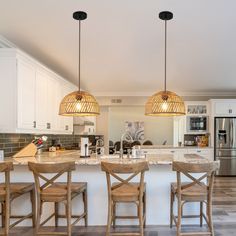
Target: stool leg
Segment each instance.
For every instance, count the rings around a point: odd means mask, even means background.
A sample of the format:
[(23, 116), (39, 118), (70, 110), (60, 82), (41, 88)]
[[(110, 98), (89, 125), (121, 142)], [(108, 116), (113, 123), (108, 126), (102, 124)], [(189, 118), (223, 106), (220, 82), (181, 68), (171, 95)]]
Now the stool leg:
[(211, 236), (214, 236), (214, 229), (212, 221), (212, 208), (211, 201), (208, 200), (207, 205), (207, 212), (209, 224), (209, 228), (211, 233)]
[(144, 235), (143, 228), (143, 205), (142, 201), (139, 201), (138, 212), (139, 210), (138, 214), (139, 218), (140, 230), (140, 236), (143, 236)]
[(5, 220), (4, 224), (5, 228), (4, 232), (5, 230), (5, 235), (8, 236), (9, 232), (9, 227), (10, 221), (9, 223), (10, 219), (10, 204), (9, 200), (6, 200), (6, 203), (4, 205), (5, 210), (4, 208), (5, 215), (4, 216), (5, 219), (4, 222)]
[(35, 190), (32, 190), (30, 193), (30, 197), (32, 209), (32, 225), (35, 229), (36, 225), (36, 207), (35, 200), (36, 202), (35, 195)]
[(37, 195), (37, 209), (36, 213), (37, 211), (36, 218), (36, 223), (35, 232), (36, 236), (38, 232), (39, 231), (41, 218), (42, 210), (42, 204), (43, 204), (39, 198), (38, 197)]
[(146, 192), (144, 192), (143, 199), (143, 218), (144, 216), (143, 221), (143, 225), (145, 229), (146, 225)]
[(117, 227), (116, 226), (116, 204), (114, 201), (113, 206), (113, 214), (112, 212), (113, 218), (113, 228)]
[(71, 236), (71, 204), (69, 200), (66, 205), (66, 209), (67, 221), (67, 232), (68, 236)]
[(107, 223), (106, 232), (106, 236), (110, 236), (110, 230), (112, 219), (112, 204), (113, 204), (110, 198), (108, 200), (108, 212)]
[(180, 236), (181, 234), (181, 222), (182, 218), (181, 220), (182, 216), (181, 218), (182, 214), (182, 203), (179, 197), (178, 200), (178, 214), (177, 229), (177, 236)]
[(200, 227), (202, 227), (203, 223), (203, 202), (200, 202)]
[(174, 198), (174, 194), (171, 190), (170, 195), (170, 228), (172, 228), (173, 224), (173, 210)]
[(59, 207), (59, 203), (57, 202), (54, 203), (55, 217), (55, 227), (58, 227), (58, 215)]
[(2, 220), (2, 228), (4, 228), (5, 224), (5, 211), (4, 213), (5, 207), (3, 202), (1, 205), (1, 212), (2, 216), (1, 214), (2, 218), (1, 217)]
[(88, 205), (87, 201), (88, 203), (87, 198), (87, 190), (84, 190), (83, 195), (84, 210), (85, 215), (84, 219), (86, 228), (88, 225), (88, 208), (87, 203)]

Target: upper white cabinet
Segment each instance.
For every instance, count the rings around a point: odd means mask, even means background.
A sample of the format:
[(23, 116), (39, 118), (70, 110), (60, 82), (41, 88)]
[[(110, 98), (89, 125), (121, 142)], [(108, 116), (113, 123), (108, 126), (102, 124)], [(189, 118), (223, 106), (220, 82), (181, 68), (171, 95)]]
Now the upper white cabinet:
[(34, 66), (32, 63), (25, 61), (22, 59), (17, 61), (17, 99), (18, 107), (17, 105), (18, 110), (17, 115), (18, 113), (17, 126), (18, 128), (27, 129), (32, 129), (36, 128), (35, 109), (35, 92), (36, 84), (35, 75), (36, 71)]
[(187, 101), (188, 102), (185, 102), (186, 109), (186, 113), (187, 117), (188, 115), (192, 116), (196, 115), (197, 116), (208, 115), (209, 113), (209, 102), (205, 101)]
[(213, 99), (215, 100), (210, 100), (212, 105), (212, 116), (235, 116), (236, 114), (236, 100), (234, 99)]
[(5, 99), (1, 99), (0, 103), (3, 115), (0, 118), (0, 132), (6, 132), (45, 133), (52, 133), (71, 134), (73, 131), (73, 117), (62, 117), (58, 115), (60, 101), (66, 94), (76, 89), (76, 87), (59, 76), (29, 56), (16, 49), (0, 49), (0, 88), (1, 96)]
[(95, 116), (91, 116), (81, 117), (77, 116), (79, 117), (74, 117), (74, 133), (77, 134), (86, 134), (91, 135), (96, 133), (96, 118)]

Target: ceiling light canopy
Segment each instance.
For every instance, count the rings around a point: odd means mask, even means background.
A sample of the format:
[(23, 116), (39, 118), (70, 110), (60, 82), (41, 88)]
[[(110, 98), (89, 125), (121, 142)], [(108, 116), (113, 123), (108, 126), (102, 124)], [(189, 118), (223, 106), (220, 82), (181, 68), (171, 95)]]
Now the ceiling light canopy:
[(182, 98), (175, 93), (170, 91), (167, 91), (166, 86), (166, 71), (167, 65), (166, 67), (167, 55), (167, 21), (172, 19), (173, 17), (173, 13), (166, 11), (159, 13), (159, 17), (160, 19), (165, 21), (165, 53), (164, 74), (164, 91), (161, 91), (156, 93), (150, 97), (149, 97), (147, 102), (145, 106), (145, 115), (152, 116), (174, 116), (185, 115), (185, 106)]
[(79, 28), (78, 32), (79, 36), (79, 43), (78, 64), (78, 91), (75, 91), (65, 96), (62, 100), (60, 104), (59, 113), (59, 115), (68, 116), (96, 116), (100, 114), (100, 110), (99, 105), (96, 100), (94, 96), (85, 91), (81, 91), (80, 84), (80, 67), (81, 35), (81, 21), (86, 19), (87, 17), (87, 13), (80, 11), (78, 11), (73, 13), (73, 18), (78, 21), (79, 21)]

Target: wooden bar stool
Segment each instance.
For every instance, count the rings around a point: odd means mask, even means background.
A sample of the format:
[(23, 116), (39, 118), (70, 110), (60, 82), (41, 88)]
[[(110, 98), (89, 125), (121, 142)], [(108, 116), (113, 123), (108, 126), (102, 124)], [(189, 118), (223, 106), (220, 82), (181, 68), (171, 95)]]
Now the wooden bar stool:
[[(212, 196), (214, 177), (216, 171), (219, 167), (219, 162), (195, 163), (173, 162), (173, 170), (177, 172), (177, 183), (171, 183), (170, 211), (170, 227), (172, 227), (173, 220), (177, 227), (177, 236), (186, 235), (209, 235), (214, 236), (214, 232), (212, 220)], [(202, 226), (203, 218), (204, 218), (209, 228), (208, 232), (181, 232), (181, 219), (184, 218), (191, 218), (200, 217), (200, 226)], [(200, 202), (200, 215), (183, 215), (183, 205), (188, 202)], [(176, 217), (173, 212), (173, 206), (175, 198), (177, 198), (178, 212), (178, 216)], [(181, 173), (186, 176), (192, 181), (189, 182), (181, 182)], [(206, 205), (206, 216), (203, 210), (203, 203), (207, 204)], [(191, 174), (202, 174), (201, 177), (196, 178)], [(203, 180), (207, 180), (205, 184)]]
[[(10, 228), (11, 228), (17, 225), (23, 221), (29, 218), (33, 219), (32, 220), (32, 225), (35, 226), (35, 206), (34, 195), (35, 197), (34, 184), (32, 183), (21, 183), (23, 182), (15, 183), (11, 183), (10, 180), (10, 173), (13, 169), (13, 163), (11, 162), (1, 162), (0, 165), (0, 173), (3, 173), (5, 176), (5, 181), (2, 183), (0, 183), (0, 194), (1, 210), (0, 214), (2, 218), (2, 227), (4, 228), (4, 232), (3, 235), (8, 235), (9, 233)], [(11, 202), (24, 194), (30, 194), (30, 196), (32, 207), (32, 212), (27, 215), (12, 215), (11, 212)], [(14, 223), (10, 224), (10, 219), (18, 219)]]
[[(71, 235), (71, 226), (75, 225), (79, 220), (83, 219), (85, 220), (85, 224), (87, 227), (87, 183), (81, 182), (71, 182), (71, 173), (75, 168), (75, 162), (67, 162), (54, 164), (50, 163), (35, 163), (29, 162), (28, 164), (29, 168), (34, 174), (36, 189), (37, 209), (36, 235)], [(58, 218), (67, 218), (67, 232), (52, 232), (40, 231), (40, 227), (44, 225), (53, 217), (55, 217), (55, 226), (58, 227)], [(72, 215), (71, 202), (70, 201), (82, 193), (84, 205), (84, 212), (80, 215)], [(55, 212), (51, 215), (45, 220), (41, 224), (41, 218), (43, 207), (43, 203), (47, 202), (54, 202)], [(66, 211), (65, 215), (59, 214), (58, 205), (60, 203), (64, 203)], [(67, 181), (63, 183), (55, 181), (64, 174), (68, 175), (67, 176)], [(46, 174), (54, 174), (54, 176), (49, 178)], [(71, 218), (77, 219), (71, 224)]]
[[(139, 233), (130, 232), (124, 233), (122, 231), (122, 235), (139, 235), (143, 236), (143, 227), (145, 223), (146, 217), (146, 197), (145, 190), (144, 175), (145, 171), (149, 170), (148, 163), (143, 161), (141, 162), (126, 164), (117, 163), (101, 162), (101, 166), (102, 170), (106, 172), (107, 183), (108, 193), (108, 218), (107, 223), (106, 236), (113, 235), (121, 235), (121, 233), (110, 233), (110, 228), (113, 221), (113, 226), (115, 226), (115, 219), (139, 219), (139, 226), (140, 228)], [(137, 206), (137, 216), (116, 216), (116, 203), (135, 203)], [(139, 175), (140, 180), (138, 183), (130, 182), (136, 175)], [(118, 180), (118, 183), (111, 183), (111, 176)], [(123, 178), (120, 176), (123, 174), (129, 174), (129, 177)]]

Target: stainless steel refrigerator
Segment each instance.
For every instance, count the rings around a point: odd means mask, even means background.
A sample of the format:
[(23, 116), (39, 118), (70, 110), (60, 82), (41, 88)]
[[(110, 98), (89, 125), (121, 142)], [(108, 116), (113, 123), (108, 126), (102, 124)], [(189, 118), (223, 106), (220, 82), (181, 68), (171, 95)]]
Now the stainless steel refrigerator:
[(215, 120), (215, 146), (214, 144), (215, 150), (214, 149), (215, 156), (215, 160), (220, 160), (220, 168), (218, 172), (217, 171), (217, 175), (224, 176), (236, 176), (236, 117), (216, 117)]

